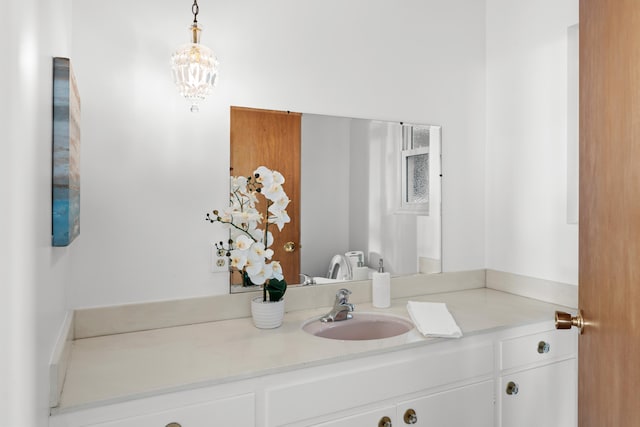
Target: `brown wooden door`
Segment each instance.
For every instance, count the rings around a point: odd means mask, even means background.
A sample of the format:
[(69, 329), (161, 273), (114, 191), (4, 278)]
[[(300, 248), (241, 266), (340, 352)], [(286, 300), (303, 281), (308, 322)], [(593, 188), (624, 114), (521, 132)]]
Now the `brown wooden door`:
[(579, 304), (587, 324), (579, 340), (579, 427), (623, 427), (640, 425), (640, 394), (637, 387), (640, 382), (640, 0), (580, 0), (580, 159)]
[[(274, 236), (274, 242), (272, 246), (274, 253), (273, 259), (280, 261), (287, 284), (299, 283), (300, 253), (299, 247), (300, 237), (300, 167), (301, 137), (301, 114), (288, 112), (231, 107), (230, 126), (230, 175), (235, 176), (250, 176), (256, 168), (262, 165), (280, 172), (285, 178), (284, 189), (291, 201), (286, 210), (292, 221), (285, 225), (281, 233), (275, 226), (270, 228)], [(288, 242), (293, 242), (296, 249), (292, 252), (286, 252), (283, 247)]]

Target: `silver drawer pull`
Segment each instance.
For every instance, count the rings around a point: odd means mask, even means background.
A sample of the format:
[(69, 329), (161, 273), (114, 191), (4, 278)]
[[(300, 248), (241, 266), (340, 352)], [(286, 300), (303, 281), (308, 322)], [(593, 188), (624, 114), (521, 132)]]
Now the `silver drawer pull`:
[(537, 350), (539, 354), (549, 353), (550, 349), (550, 344), (544, 341), (540, 341), (538, 345), (538, 349)]

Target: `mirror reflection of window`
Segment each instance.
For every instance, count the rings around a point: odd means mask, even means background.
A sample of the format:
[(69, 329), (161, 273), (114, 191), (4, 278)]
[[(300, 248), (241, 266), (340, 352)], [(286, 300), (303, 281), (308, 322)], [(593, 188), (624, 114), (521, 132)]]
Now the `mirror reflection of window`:
[(429, 198), (428, 189), (429, 191), (428, 182), (429, 157), (428, 153), (421, 154), (409, 155), (406, 158), (406, 166), (407, 174), (406, 178), (407, 184), (407, 193), (404, 199), (406, 204), (413, 205), (428, 203)]
[(401, 170), (402, 182), (402, 192), (401, 209), (428, 215), (429, 213), (429, 181), (430, 169), (429, 156), (430, 136), (431, 126), (406, 125), (402, 125), (402, 166)]

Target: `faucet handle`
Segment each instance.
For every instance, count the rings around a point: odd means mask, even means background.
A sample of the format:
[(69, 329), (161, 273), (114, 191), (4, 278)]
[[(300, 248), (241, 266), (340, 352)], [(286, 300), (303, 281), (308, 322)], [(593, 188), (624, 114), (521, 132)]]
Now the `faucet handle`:
[(337, 306), (340, 305), (347, 305), (349, 296), (352, 292), (348, 289), (342, 288), (336, 293), (336, 297), (335, 304), (333, 304)]
[(345, 288), (341, 288), (336, 294), (336, 299), (344, 300), (345, 302), (348, 300), (348, 296), (352, 293), (351, 291)]
[(304, 286), (316, 284), (315, 278), (311, 276), (304, 273), (300, 273), (299, 275), (302, 280), (301, 285)]

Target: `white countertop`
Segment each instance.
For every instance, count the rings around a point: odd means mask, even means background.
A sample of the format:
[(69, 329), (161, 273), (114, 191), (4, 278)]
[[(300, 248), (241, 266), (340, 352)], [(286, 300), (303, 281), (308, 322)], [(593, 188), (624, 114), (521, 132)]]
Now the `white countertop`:
[[(54, 412), (65, 412), (164, 393), (223, 383), (391, 351), (429, 344), (438, 340), (424, 338), (415, 329), (404, 335), (388, 339), (368, 341), (341, 341), (315, 337), (301, 330), (301, 325), (307, 320), (327, 313), (329, 306), (321, 309), (305, 310), (286, 313), (282, 327), (271, 330), (261, 330), (254, 327), (250, 318), (243, 318), (75, 340), (72, 345), (70, 359), (59, 406)], [(368, 303), (357, 304), (355, 312), (385, 312), (407, 317), (406, 304), (409, 299), (416, 301), (445, 302), (465, 336), (511, 327), (547, 321), (552, 325), (554, 313), (560, 306), (485, 288), (396, 299), (388, 309), (375, 309)]]

